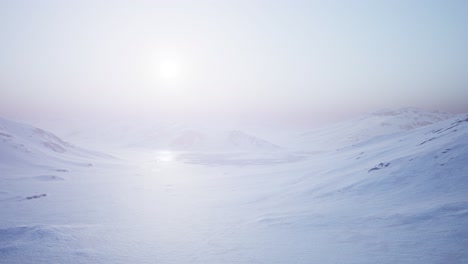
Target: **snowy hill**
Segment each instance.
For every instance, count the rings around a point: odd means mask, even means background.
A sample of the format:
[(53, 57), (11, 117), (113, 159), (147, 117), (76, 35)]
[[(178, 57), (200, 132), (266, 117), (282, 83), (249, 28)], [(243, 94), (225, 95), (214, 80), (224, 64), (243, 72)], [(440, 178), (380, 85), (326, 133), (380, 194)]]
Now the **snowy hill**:
[[(468, 187), (468, 115), (459, 115), (459, 116), (434, 124), (401, 133), (377, 136), (343, 148), (313, 158), (313, 162), (303, 163), (301, 170), (306, 171), (305, 167), (313, 168), (317, 173), (322, 167), (323, 171), (308, 178), (304, 178), (298, 189), (294, 189), (294, 196), (300, 196), (298, 190), (304, 188), (303, 192), (318, 198), (335, 196), (348, 197), (362, 197), (392, 195), (398, 193), (398, 197), (386, 197), (386, 199), (396, 199), (410, 203), (416, 201), (424, 201), (442, 199), (438, 202), (447, 202), (451, 199), (460, 199), (468, 201), (468, 196), (464, 195)], [(327, 184), (317, 184), (317, 179)]]
[(77, 147), (63, 140), (52, 133), (29, 125), (15, 122), (0, 118), (0, 163), (3, 165), (35, 165), (42, 166), (65, 163), (84, 166), (90, 166), (89, 161), (98, 158), (110, 158), (110, 156), (105, 154)]
[(360, 117), (321, 128), (301, 134), (295, 146), (302, 146), (310, 150), (331, 149), (359, 142), (376, 136), (402, 132), (429, 125), (454, 117), (455, 115), (438, 111), (429, 112), (414, 108), (404, 108), (396, 110), (386, 109), (367, 114)]

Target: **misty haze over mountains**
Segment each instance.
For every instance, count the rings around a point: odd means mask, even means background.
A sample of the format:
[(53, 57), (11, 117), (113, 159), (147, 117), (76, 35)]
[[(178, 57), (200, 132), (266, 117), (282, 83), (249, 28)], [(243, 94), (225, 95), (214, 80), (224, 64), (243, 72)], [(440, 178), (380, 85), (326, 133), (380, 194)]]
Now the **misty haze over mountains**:
[[(270, 148), (281, 147), (288, 149), (305, 150), (316, 148), (321, 144), (325, 143), (330, 146), (336, 143), (341, 144), (347, 144), (374, 136), (408, 130), (431, 124), (456, 116), (450, 113), (437, 111), (426, 111), (415, 108), (402, 108), (397, 110), (383, 109), (346, 120), (311, 128), (306, 128), (300, 124), (293, 125), (288, 123), (281, 125), (277, 123), (271, 124), (263, 122), (252, 123), (252, 120), (237, 121), (206, 118), (177, 118), (154, 116), (143, 116), (138, 119), (100, 119), (61, 119), (54, 121), (35, 121), (38, 126), (47, 127), (66, 138), (75, 142), (80, 142), (85, 145), (109, 147), (149, 147), (158, 149), (187, 150), (222, 150), (237, 146), (240, 150), (244, 148), (254, 148), (255, 143), (235, 144), (235, 136), (238, 141), (266, 141), (265, 145), (271, 144)], [(347, 135), (342, 139), (343, 130), (347, 131)], [(321, 135), (327, 135), (328, 139), (324, 139)], [(333, 132), (338, 134), (333, 136)]]
[(18, 0), (0, 2), (0, 166), (0, 264), (129, 264), (398, 264), (468, 264), (468, 1), (394, 0), (340, 0), (132, 1), (94, 0), (90, 1)]

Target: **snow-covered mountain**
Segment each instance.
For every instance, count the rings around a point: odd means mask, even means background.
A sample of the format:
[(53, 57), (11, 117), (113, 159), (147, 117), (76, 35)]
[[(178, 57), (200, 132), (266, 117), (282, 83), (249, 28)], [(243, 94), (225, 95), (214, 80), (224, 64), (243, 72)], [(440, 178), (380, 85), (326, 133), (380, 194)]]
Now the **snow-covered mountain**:
[(29, 165), (45, 166), (53, 164), (60, 164), (65, 163), (84, 166), (91, 166), (90, 160), (98, 158), (110, 158), (111, 156), (102, 153), (81, 148), (73, 145), (63, 140), (52, 133), (33, 126), (12, 121), (0, 117), (0, 164), (5, 166), (30, 164)]
[(89, 124), (60, 122), (68, 124), (63, 128), (56, 124), (48, 124), (52, 127), (58, 127), (53, 130), (58, 130), (64, 137), (83, 146), (97, 147), (104, 149), (148, 149), (170, 151), (266, 151), (272, 151), (280, 149), (280, 146), (270, 141), (255, 133), (245, 132), (245, 130), (240, 128), (234, 128), (221, 124), (206, 122), (174, 122), (148, 119), (139, 121), (131, 120), (112, 120), (105, 122), (95, 122), (90, 125)]
[(170, 149), (181, 150), (187, 150), (194, 149), (203, 144), (205, 140), (205, 136), (201, 133), (197, 131), (191, 130), (184, 130), (174, 138), (172, 140), (169, 144)]
[(258, 150), (276, 150), (280, 149), (280, 147), (268, 141), (246, 133), (238, 130), (234, 130), (229, 132), (225, 140), (225, 144), (228, 149), (237, 149)]
[(217, 131), (210, 130), (212, 131), (203, 132), (195, 130), (183, 130), (179, 132), (174, 132), (174, 136), (168, 137), (167, 142), (162, 141), (158, 148), (167, 150), (182, 151), (210, 151), (208, 152), (217, 151), (236, 151), (271, 151), (280, 150), (279, 146), (266, 140), (239, 130)]
[(303, 147), (310, 150), (332, 149), (359, 142), (376, 136), (402, 132), (429, 125), (454, 117), (454, 114), (437, 111), (425, 111), (415, 108), (403, 108), (395, 110), (385, 109), (370, 113), (353, 119), (327, 126), (304, 133), (302, 133), (296, 143), (296, 146)]

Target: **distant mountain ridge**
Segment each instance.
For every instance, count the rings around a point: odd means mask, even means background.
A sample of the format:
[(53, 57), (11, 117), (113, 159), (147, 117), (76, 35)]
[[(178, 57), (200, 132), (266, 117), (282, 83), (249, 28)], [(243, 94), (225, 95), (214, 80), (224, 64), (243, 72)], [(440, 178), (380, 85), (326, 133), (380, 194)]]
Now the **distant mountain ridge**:
[(415, 108), (409, 107), (394, 110), (390, 109), (385, 109), (369, 113), (353, 119), (334, 124), (301, 134), (296, 144), (304, 146), (307, 148), (333, 148), (339, 146), (352, 144), (377, 136), (411, 130), (440, 122), (456, 116), (457, 115), (439, 111), (426, 111)]
[(240, 148), (252, 149), (273, 150), (277, 150), (281, 148), (281, 147), (268, 141), (252, 135), (246, 133), (239, 130), (233, 130), (228, 133), (226, 140), (226, 144), (229, 146)]
[(369, 114), (364, 116), (363, 119), (375, 117), (382, 118), (380, 125), (384, 126), (397, 126), (403, 130), (409, 130), (428, 125), (432, 124), (454, 117), (455, 115), (450, 113), (438, 111), (424, 111), (417, 108), (410, 107), (393, 110), (389, 109), (385, 109), (373, 112)]
[(191, 150), (196, 151), (271, 151), (280, 149), (281, 147), (266, 140), (239, 130), (235, 130), (212, 132), (208, 132), (204, 133), (196, 130), (184, 130), (176, 134), (176, 136), (169, 139), (169, 143), (162, 143), (167, 144), (167, 148), (182, 151), (187, 151)]

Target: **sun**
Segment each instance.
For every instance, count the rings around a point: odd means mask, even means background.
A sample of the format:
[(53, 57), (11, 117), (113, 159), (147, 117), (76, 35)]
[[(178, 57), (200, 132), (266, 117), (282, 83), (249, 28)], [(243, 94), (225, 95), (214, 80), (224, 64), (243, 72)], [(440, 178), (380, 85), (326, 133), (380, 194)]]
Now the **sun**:
[(161, 151), (157, 153), (157, 155), (156, 160), (159, 161), (166, 162), (170, 162), (174, 160), (175, 159), (175, 155), (170, 151)]
[(159, 62), (157, 72), (158, 70), (158, 76), (161, 80), (166, 81), (174, 81), (180, 78), (180, 67), (179, 63), (175, 60), (164, 60)]
[(160, 92), (167, 91), (171, 93), (178, 91), (182, 91), (181, 88), (186, 87), (190, 80), (190, 76), (193, 76), (192, 69), (188, 63), (187, 59), (178, 54), (155, 54), (148, 56), (147, 64), (144, 70), (145, 78), (148, 83), (152, 87), (158, 87), (158, 89), (154, 90)]

